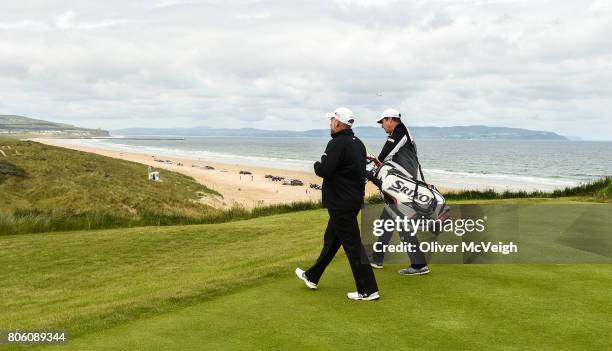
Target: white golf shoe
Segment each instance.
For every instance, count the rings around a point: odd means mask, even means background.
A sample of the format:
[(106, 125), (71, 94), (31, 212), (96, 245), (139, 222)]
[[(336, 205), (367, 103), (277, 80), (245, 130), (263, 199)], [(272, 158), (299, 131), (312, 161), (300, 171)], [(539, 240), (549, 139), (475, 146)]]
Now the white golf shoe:
[(304, 282), (307, 287), (314, 290), (315, 289), (317, 289), (317, 284), (313, 282), (309, 281), (305, 274), (305, 270), (304, 272), (300, 267), (296, 268), (295, 273), (299, 279), (300, 279)]
[(378, 291), (368, 295), (359, 293), (357, 292), (349, 292), (347, 295), (348, 299), (355, 300), (361, 300), (368, 301), (377, 300), (381, 297), (380, 296)]
[(382, 262), (381, 264), (373, 262), (371, 262), (370, 265), (372, 268), (378, 269), (382, 269), (384, 268)]

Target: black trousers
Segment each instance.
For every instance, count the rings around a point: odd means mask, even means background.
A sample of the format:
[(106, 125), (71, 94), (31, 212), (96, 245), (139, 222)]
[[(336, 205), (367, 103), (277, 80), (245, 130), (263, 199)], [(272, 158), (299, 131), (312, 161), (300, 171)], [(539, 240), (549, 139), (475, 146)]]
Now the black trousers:
[(318, 283), (325, 269), (332, 260), (341, 246), (342, 246), (347, 256), (353, 275), (358, 292), (364, 294), (371, 294), (378, 291), (378, 287), (361, 240), (357, 217), (359, 210), (336, 210), (328, 209), (329, 219), (325, 233), (323, 247), (319, 257), (314, 265), (305, 272), (307, 278), (314, 283)]
[[(419, 241), (415, 234), (413, 237), (410, 233), (399, 232), (400, 238), (402, 242), (414, 245), (416, 248), (415, 252), (407, 252), (411, 263), (411, 266), (416, 269), (421, 268), (427, 265), (425, 254), (420, 249), (419, 245), (420, 245)], [(377, 240), (382, 244), (377, 246), (388, 245), (394, 231), (385, 231)], [(386, 206), (385, 206), (379, 218), (383, 220), (394, 219), (396, 218)], [(383, 263), (385, 251), (381, 252), (373, 252), (372, 257), (372, 261), (379, 264)]]

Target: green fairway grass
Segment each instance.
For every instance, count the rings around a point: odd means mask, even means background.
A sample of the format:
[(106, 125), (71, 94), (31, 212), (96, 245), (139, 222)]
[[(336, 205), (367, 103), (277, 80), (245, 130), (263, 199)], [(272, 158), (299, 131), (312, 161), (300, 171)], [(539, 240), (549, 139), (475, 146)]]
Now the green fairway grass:
[(433, 265), (431, 276), (405, 277), (396, 274), (401, 265), (389, 265), (376, 273), (383, 299), (375, 302), (353, 302), (346, 299), (345, 293), (355, 288), (344, 254), (339, 254), (322, 280), (318, 291), (308, 291), (292, 273), (296, 266), (306, 267), (314, 262), (319, 252), (327, 216), (325, 210), (313, 210), (213, 225), (190, 225), (18, 235), (0, 237), (0, 330), (59, 329), (68, 331), (71, 341), (65, 346), (47, 346), (53, 349), (95, 350), (220, 349), (311, 349), (356, 350), (380, 347), (384, 349), (606, 349), (610, 342), (607, 333), (612, 328), (610, 294), (612, 290), (612, 265)]
[(19, 328), (63, 328), (76, 335), (156, 313), (168, 311), (284, 275), (286, 268), (314, 255), (326, 222), (325, 213), (319, 210), (221, 224), (139, 228), (5, 236), (0, 236), (0, 326), (0, 330)]
[(62, 350), (359, 350), (606, 350), (612, 345), (609, 335), (612, 325), (609, 317), (612, 311), (608, 293), (612, 288), (612, 265), (465, 265), (434, 265), (432, 275), (420, 277), (404, 277), (395, 273), (401, 266), (393, 265), (376, 272), (382, 295), (381, 300), (374, 302), (357, 302), (346, 299), (345, 295), (354, 285), (345, 257), (338, 257), (321, 280), (318, 291), (310, 291), (296, 278), (291, 276), (174, 312), (128, 323), (111, 329), (90, 334), (75, 340)]

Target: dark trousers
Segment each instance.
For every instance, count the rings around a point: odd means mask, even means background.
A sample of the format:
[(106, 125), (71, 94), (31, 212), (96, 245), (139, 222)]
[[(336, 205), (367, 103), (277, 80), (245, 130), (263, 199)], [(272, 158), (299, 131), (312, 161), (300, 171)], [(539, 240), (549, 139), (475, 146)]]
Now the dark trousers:
[(319, 257), (314, 265), (305, 272), (307, 278), (314, 283), (318, 283), (325, 269), (332, 260), (341, 246), (342, 246), (347, 256), (357, 288), (358, 292), (364, 294), (371, 294), (378, 291), (378, 287), (364, 248), (362, 244), (358, 225), (357, 216), (360, 210), (336, 210), (328, 209), (329, 219), (324, 238), (324, 243)]
[[(402, 242), (411, 244), (416, 247), (415, 252), (407, 252), (411, 263), (411, 266), (416, 269), (421, 268), (427, 265), (425, 254), (420, 249), (419, 245), (420, 245), (419, 241), (415, 234), (413, 237), (410, 233), (399, 232)], [(388, 245), (394, 231), (385, 231), (377, 240), (383, 245)], [(379, 218), (383, 220), (395, 219), (395, 217), (387, 206), (385, 206)], [(372, 257), (372, 261), (379, 264), (383, 263), (385, 251), (381, 252), (373, 252)], [(382, 247), (379, 244), (378, 247)]]

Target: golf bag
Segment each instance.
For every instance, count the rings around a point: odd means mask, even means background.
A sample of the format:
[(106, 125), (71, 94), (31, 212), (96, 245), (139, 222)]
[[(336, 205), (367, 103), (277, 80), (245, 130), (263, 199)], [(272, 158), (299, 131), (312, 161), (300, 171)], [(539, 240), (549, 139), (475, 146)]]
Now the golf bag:
[[(368, 178), (374, 182), (379, 188), (383, 194), (390, 210), (394, 212), (398, 216), (410, 218), (418, 218), (439, 220), (443, 223), (450, 218), (450, 207), (446, 205), (444, 197), (434, 186), (425, 182), (411, 177), (404, 171), (402, 167), (392, 161), (387, 161), (381, 165), (379, 169), (373, 171)], [(438, 225), (433, 232), (439, 232), (442, 225)]]

